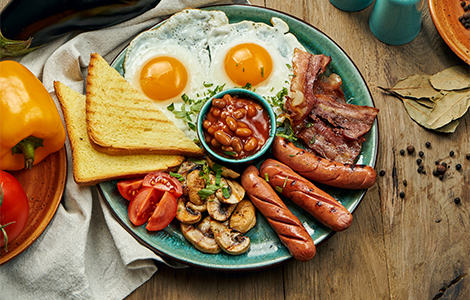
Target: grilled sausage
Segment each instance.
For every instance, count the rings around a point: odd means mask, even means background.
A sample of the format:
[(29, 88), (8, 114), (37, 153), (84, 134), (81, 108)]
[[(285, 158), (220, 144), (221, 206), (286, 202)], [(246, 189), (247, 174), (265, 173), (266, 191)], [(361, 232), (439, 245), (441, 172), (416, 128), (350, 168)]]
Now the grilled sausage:
[(303, 262), (312, 259), (316, 252), (316, 248), (312, 239), (298, 218), (292, 214), (276, 193), (266, 181), (259, 177), (258, 169), (254, 166), (250, 166), (242, 173), (241, 182), (252, 202), (257, 208), (266, 218), (271, 226), (275, 231), (284, 245), (288, 248), (291, 254), (295, 259)]
[(291, 200), (313, 216), (324, 225), (335, 231), (341, 231), (346, 229), (351, 225), (353, 217), (351, 213), (341, 204), (331, 196), (317, 187), (312, 183), (295, 172), (286, 165), (278, 161), (271, 159), (267, 159), (262, 164), (260, 168), (261, 177), (266, 177), (270, 185), (279, 192)]
[(366, 189), (374, 185), (377, 177), (376, 171), (371, 167), (367, 165), (345, 164), (325, 159), (297, 147), (291, 142), (284, 138), (278, 136), (274, 139), (272, 151), (275, 157), (280, 161), (286, 164), (300, 175), (316, 182), (336, 187), (348, 189)]

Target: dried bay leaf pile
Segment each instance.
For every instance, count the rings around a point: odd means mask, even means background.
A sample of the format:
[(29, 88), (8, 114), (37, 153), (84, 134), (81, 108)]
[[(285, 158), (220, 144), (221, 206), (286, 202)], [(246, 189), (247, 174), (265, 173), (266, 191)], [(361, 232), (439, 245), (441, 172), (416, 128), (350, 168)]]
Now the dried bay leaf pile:
[(467, 112), (470, 106), (470, 68), (463, 66), (454, 66), (433, 75), (413, 75), (399, 80), (393, 87), (389, 88), (378, 87), (383, 90), (401, 99), (407, 112), (413, 120), (425, 128), (441, 132), (450, 133), (454, 132), (459, 123), (459, 119)]

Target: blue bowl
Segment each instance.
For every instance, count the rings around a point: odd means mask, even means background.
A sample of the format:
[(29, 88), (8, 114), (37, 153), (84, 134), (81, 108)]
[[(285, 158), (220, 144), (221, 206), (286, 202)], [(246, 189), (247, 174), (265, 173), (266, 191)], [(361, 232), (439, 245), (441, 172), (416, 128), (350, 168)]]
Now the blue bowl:
[[(263, 97), (256, 93), (242, 88), (236, 88), (223, 91), (215, 95), (206, 102), (201, 109), (198, 115), (197, 122), (197, 133), (201, 144), (207, 155), (212, 159), (222, 164), (240, 165), (241, 164), (252, 164), (261, 159), (264, 154), (269, 150), (271, 146), (276, 133), (276, 116), (271, 106)], [(221, 99), (226, 94), (243, 98), (253, 100), (260, 104), (268, 113), (271, 125), (271, 129), (268, 138), (263, 146), (259, 151), (252, 155), (241, 159), (229, 158), (222, 156), (213, 151), (206, 142), (204, 138), (203, 129), (202, 125), (211, 107), (213, 99)]]

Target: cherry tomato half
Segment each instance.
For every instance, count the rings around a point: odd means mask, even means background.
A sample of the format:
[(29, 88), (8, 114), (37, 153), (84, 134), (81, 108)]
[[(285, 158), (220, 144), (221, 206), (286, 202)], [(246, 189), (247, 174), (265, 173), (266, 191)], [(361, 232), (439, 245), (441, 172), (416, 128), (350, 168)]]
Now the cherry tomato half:
[(3, 189), (3, 194), (2, 196), (4, 201), (0, 200), (0, 228), (3, 228), (0, 232), (0, 247), (5, 246), (5, 237), (3, 233), (4, 229), (7, 239), (7, 245), (20, 235), (24, 228), (29, 215), (29, 204), (28, 199), (19, 181), (12, 175), (4, 171), (0, 171), (0, 196)]
[(130, 220), (134, 225), (139, 226), (144, 224), (149, 218), (153, 212), (163, 193), (151, 187), (143, 187), (136, 195), (131, 201), (128, 208), (128, 212)]
[(122, 197), (130, 201), (135, 197), (138, 192), (142, 187), (143, 178), (139, 178), (141, 179), (129, 179), (118, 182), (117, 186), (120, 193)]
[(183, 191), (181, 184), (177, 179), (166, 173), (160, 172), (152, 172), (145, 176), (142, 185), (145, 187), (152, 187), (160, 191), (166, 192), (165, 191), (169, 192), (177, 199), (182, 195)]
[(177, 211), (177, 201), (175, 197), (169, 192), (164, 192), (163, 196), (153, 213), (148, 220), (146, 227), (147, 230), (152, 231), (157, 231), (162, 229), (166, 227), (173, 220), (176, 215)]

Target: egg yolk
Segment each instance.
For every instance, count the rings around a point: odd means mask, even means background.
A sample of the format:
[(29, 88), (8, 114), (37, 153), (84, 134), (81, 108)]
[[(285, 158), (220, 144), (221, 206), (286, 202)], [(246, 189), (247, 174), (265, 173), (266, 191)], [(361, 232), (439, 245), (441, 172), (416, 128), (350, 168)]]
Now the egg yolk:
[(225, 70), (230, 79), (236, 84), (244, 87), (248, 82), (253, 86), (255, 86), (268, 78), (272, 70), (272, 60), (267, 50), (257, 44), (249, 43), (240, 44), (230, 49), (225, 58)]
[(163, 56), (154, 58), (145, 64), (140, 75), (140, 84), (143, 92), (152, 99), (163, 101), (179, 95), (185, 88), (187, 81), (187, 71), (183, 64), (178, 60), (172, 57), (167, 57)]

